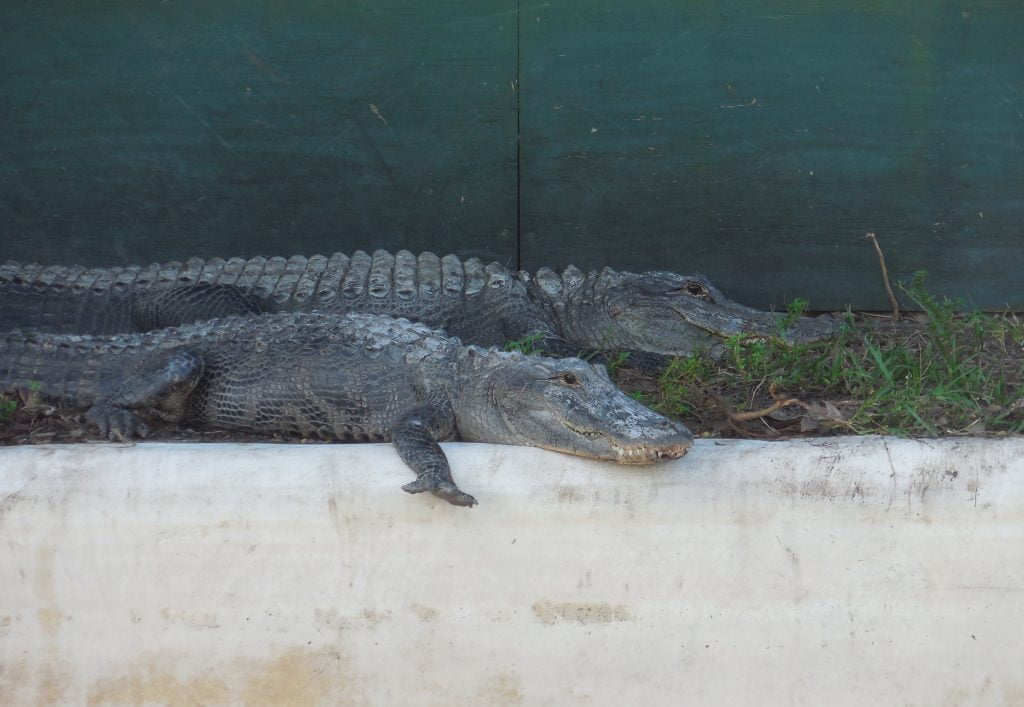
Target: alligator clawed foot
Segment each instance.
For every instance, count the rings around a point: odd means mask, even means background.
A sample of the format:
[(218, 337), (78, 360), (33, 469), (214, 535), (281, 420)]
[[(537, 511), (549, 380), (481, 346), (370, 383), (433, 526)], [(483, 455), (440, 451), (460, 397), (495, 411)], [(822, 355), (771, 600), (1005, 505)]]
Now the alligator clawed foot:
[(95, 405), (85, 415), (86, 419), (97, 427), (100, 434), (115, 442), (127, 442), (133, 439), (146, 437), (151, 429), (134, 413), (130, 411), (101, 405)]
[(404, 485), (403, 490), (412, 494), (427, 492), (453, 505), (471, 507), (477, 504), (476, 498), (461, 491), (452, 481), (444, 479), (439, 476), (425, 474), (420, 476), (414, 481)]

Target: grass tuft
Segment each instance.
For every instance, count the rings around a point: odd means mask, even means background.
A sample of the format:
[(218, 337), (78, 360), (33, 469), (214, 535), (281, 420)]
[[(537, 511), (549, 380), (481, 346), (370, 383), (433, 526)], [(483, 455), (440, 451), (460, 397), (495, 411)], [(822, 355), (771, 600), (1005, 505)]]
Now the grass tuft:
[[(733, 420), (728, 426), (737, 431), (734, 414), (765, 408), (784, 400), (796, 401), (743, 426), (738, 431), (758, 436), (840, 429), (849, 432), (926, 436), (973, 433), (1019, 433), (1024, 431), (1024, 355), (1024, 324), (1012, 314), (958, 313), (964, 303), (932, 295), (925, 288), (925, 273), (919, 272), (901, 289), (922, 311), (913, 320), (896, 322), (884, 317), (845, 315), (845, 325), (832, 341), (788, 347), (781, 342), (753, 341), (739, 335), (725, 341), (725, 355), (716, 361), (704, 354), (672, 360), (652, 389), (644, 389), (644, 401), (665, 414), (683, 419), (705, 434), (727, 430), (723, 420)], [(806, 310), (806, 301), (792, 303), (785, 327)]]
[(18, 401), (14, 398), (0, 393), (0, 422), (9, 422), (13, 419), (14, 415), (18, 408)]
[(518, 352), (527, 355), (532, 355), (541, 353), (537, 347), (537, 343), (545, 336), (541, 333), (535, 333), (516, 340), (507, 342), (505, 346), (505, 350), (511, 352)]

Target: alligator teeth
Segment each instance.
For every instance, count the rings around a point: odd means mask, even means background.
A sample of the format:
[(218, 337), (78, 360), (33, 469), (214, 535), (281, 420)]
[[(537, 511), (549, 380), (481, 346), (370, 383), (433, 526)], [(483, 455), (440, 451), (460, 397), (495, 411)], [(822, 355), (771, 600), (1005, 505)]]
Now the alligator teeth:
[(615, 450), (618, 457), (623, 463), (652, 461), (681, 458), (689, 451), (689, 447), (685, 447), (665, 450), (649, 450), (644, 448), (628, 447), (616, 447)]

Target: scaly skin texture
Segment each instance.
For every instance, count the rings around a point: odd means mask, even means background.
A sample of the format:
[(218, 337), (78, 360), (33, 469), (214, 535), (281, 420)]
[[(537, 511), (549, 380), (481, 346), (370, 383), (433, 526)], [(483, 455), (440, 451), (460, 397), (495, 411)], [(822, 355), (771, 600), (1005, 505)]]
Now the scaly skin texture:
[(427, 491), (455, 505), (472, 506), (476, 499), (457, 488), (438, 442), (451, 439), (542, 447), (586, 457), (632, 464), (682, 457), (693, 443), (686, 428), (647, 409), (615, 388), (603, 368), (577, 359), (553, 359), (463, 346), (457, 339), (407, 320), (368, 314), (289, 313), (219, 319), (141, 334), (88, 336), (19, 331), (0, 334), (0, 385), (5, 392), (30, 389), (41, 397), (78, 406), (112, 440), (143, 436), (157, 422), (344, 441), (392, 441), (403, 459), (416, 473), (417, 479), (403, 488), (412, 493)]
[(780, 338), (791, 343), (815, 341), (833, 335), (839, 325), (833, 318), (799, 318), (783, 331), (784, 316), (745, 307), (729, 300), (702, 277), (663, 272), (633, 273), (608, 270), (586, 274), (571, 266), (559, 273), (544, 267), (534, 275), (513, 272), (495, 262), (485, 266), (478, 260), (422, 253), (376, 251), (372, 256), (360, 251), (352, 255), (199, 260), (159, 265), (87, 270), (79, 267), (23, 265), (11, 261), (0, 267), (0, 329), (29, 328), (66, 333), (99, 334), (142, 331), (222, 316), (292, 311), (365, 312), (405, 317), (441, 329), (471, 345), (502, 346), (511, 341), (532, 338), (537, 349), (560, 355), (623, 351), (662, 355), (688, 355), (700, 349), (717, 351), (726, 337), (738, 334)]

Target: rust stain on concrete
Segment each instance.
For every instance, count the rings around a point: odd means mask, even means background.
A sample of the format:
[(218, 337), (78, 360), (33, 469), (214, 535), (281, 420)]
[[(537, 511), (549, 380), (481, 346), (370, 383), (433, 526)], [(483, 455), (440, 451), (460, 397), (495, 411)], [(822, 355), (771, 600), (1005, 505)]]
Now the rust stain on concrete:
[(437, 609), (430, 607), (414, 603), (410, 607), (420, 621), (427, 623), (435, 621), (437, 618), (439, 613)]
[(41, 607), (37, 610), (37, 618), (46, 636), (51, 639), (55, 639), (65, 616), (56, 603), (53, 586), (53, 576), (54, 548), (47, 546), (40, 546), (36, 552), (36, 569), (33, 587)]
[(564, 623), (596, 624), (629, 621), (634, 619), (632, 612), (624, 605), (616, 605), (605, 603), (578, 603), (570, 602), (556, 603), (544, 601), (536, 601), (532, 607), (534, 613), (542, 623), (550, 625)]
[(224, 683), (214, 678), (206, 677), (190, 679), (180, 679), (172, 673), (160, 670), (151, 664), (148, 669), (139, 674), (99, 681), (89, 692), (87, 698), (87, 705), (160, 704), (222, 704), (228, 701), (229, 693)]
[(46, 639), (45, 653), (46, 657), (41, 665), (37, 687), (37, 705), (54, 705), (62, 702), (63, 695), (70, 682), (71, 671), (69, 665), (60, 656), (58, 636), (62, 623), (69, 618), (57, 605), (53, 586), (54, 548), (47, 545), (40, 545), (36, 551), (36, 560), (33, 587), (39, 606), (35, 614)]
[(314, 617), (317, 623), (338, 630), (357, 628), (374, 628), (391, 618), (390, 610), (381, 611), (371, 608), (366, 608), (355, 614), (343, 614), (332, 608), (326, 609), (315, 608)]
[(242, 703), (259, 707), (274, 705), (308, 705), (339, 704), (338, 690), (346, 688), (347, 680), (343, 674), (341, 656), (337, 651), (331, 650), (317, 652), (293, 649), (253, 671), (247, 685), (240, 694)]
[(0, 618), (0, 638), (4, 637), (10, 632), (10, 628), (14, 620), (11, 615), (2, 615)]
[(514, 672), (502, 672), (487, 678), (478, 691), (479, 702), (476, 704), (487, 705), (519, 705), (524, 703), (524, 697), (522, 693), (522, 685), (520, 677)]
[(213, 612), (190, 612), (179, 609), (173, 609), (165, 607), (160, 610), (160, 615), (164, 621), (170, 624), (181, 624), (196, 629), (214, 629), (219, 628), (219, 622), (218, 615)]
[(241, 704), (256, 707), (285, 706), (342, 705), (354, 702), (348, 697), (351, 681), (348, 673), (348, 664), (337, 649), (309, 650), (295, 647), (267, 660), (240, 659), (211, 669), (201, 676), (183, 677), (173, 673), (173, 660), (168, 658), (165, 668), (152, 658), (141, 670), (114, 678), (97, 681), (88, 691), (87, 704), (91, 706), (134, 704), (197, 704), (208, 705)]
[(66, 704), (64, 694), (71, 682), (72, 671), (67, 662), (54, 656), (47, 663), (42, 666), (40, 678), (38, 685), (38, 696), (37, 705), (53, 705)]
[(28, 680), (29, 671), (26, 660), (13, 661), (5, 653), (5, 662), (0, 663), (0, 704), (7, 705), (19, 704), (25, 701), (24, 693)]

